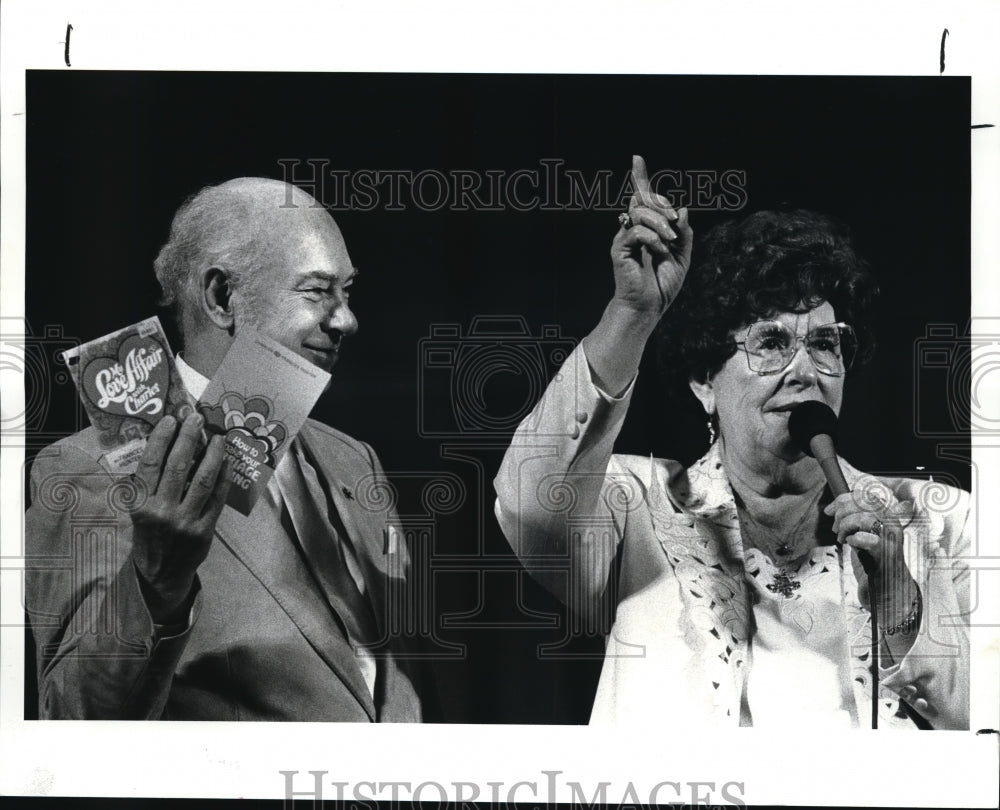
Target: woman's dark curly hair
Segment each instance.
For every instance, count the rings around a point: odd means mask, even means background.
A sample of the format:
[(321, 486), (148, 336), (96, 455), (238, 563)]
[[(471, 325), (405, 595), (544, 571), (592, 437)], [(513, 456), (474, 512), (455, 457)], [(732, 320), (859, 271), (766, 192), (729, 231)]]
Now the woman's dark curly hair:
[(717, 226), (695, 245), (692, 264), (680, 293), (658, 327), (659, 361), (668, 379), (686, 389), (689, 378), (706, 381), (738, 350), (730, 333), (739, 328), (782, 312), (806, 312), (825, 300), (833, 306), (837, 319), (853, 326), (858, 340), (857, 364), (868, 360), (874, 349), (870, 319), (873, 300), (879, 291), (865, 261), (856, 255), (846, 229), (821, 214), (803, 210), (785, 212), (763, 211)]

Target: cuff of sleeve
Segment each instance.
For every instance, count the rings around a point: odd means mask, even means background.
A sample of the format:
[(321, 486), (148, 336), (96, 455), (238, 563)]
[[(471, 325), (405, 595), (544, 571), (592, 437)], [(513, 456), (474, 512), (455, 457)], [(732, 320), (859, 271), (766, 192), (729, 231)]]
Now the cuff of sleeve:
[(590, 362), (586, 355), (585, 349), (582, 341), (579, 345), (579, 349), (584, 361), (583, 365), (586, 370), (586, 380), (588, 385), (598, 396), (601, 399), (608, 403), (618, 404), (626, 401), (631, 397), (638, 375), (634, 375), (629, 383), (621, 393), (617, 395), (612, 395), (596, 384), (593, 378)]
[(943, 615), (957, 616), (957, 606), (950, 608), (939, 604), (948, 601), (944, 593), (924, 590), (923, 602), (924, 608), (916, 638), (906, 655), (894, 665), (884, 669), (880, 667), (880, 679), (883, 685), (897, 694), (937, 728), (950, 729), (967, 729), (969, 721), (968, 692), (967, 640), (960, 628), (951, 626), (942, 620)]
[[(170, 635), (161, 635), (156, 632), (156, 625), (151, 622), (154, 632), (144, 670), (133, 686), (122, 709), (122, 717), (128, 719), (159, 719), (164, 717), (174, 674), (188, 642), (191, 630), (197, 619), (202, 599), (200, 583), (196, 577), (192, 591), (194, 595), (186, 625)], [(172, 631), (177, 626), (169, 626)]]
[(141, 594), (138, 577), (131, 560), (126, 560), (105, 596), (94, 626), (102, 631), (86, 633), (69, 661), (69, 669), (63, 676), (69, 685), (61, 705), (46, 709), (48, 715), (100, 719), (158, 719), (164, 711), (174, 672), (186, 646), (192, 628), (200, 611), (201, 589), (197, 576), (192, 589), (193, 601), (189, 610), (187, 626), (176, 635), (159, 637)]
[[(168, 635), (176, 635), (192, 624), (194, 614), (193, 609), (197, 595), (200, 591), (200, 582), (196, 572), (190, 591), (185, 598), (184, 603), (187, 607), (183, 612), (183, 618), (169, 623), (156, 623), (152, 616), (146, 597), (148, 591), (144, 591), (144, 582), (133, 557), (130, 564), (124, 567), (130, 569), (127, 585), (129, 591), (134, 591), (135, 596), (144, 609), (145, 618), (152, 629), (152, 634), (159, 638)], [(143, 638), (149, 635), (143, 627), (142, 634)]]
[(179, 636), (185, 633), (194, 625), (197, 613), (201, 603), (200, 597), (201, 593), (200, 582), (196, 576), (190, 599), (190, 606), (184, 621), (168, 624), (161, 624), (153, 623), (154, 633), (154, 639), (163, 640)]
[(196, 575), (191, 594), (191, 602), (184, 622), (167, 625), (161, 625), (153, 624), (153, 651), (158, 655), (162, 654), (167, 650), (176, 647), (178, 652), (182, 651), (190, 634), (196, 623), (202, 607), (203, 598), (200, 581)]
[[(923, 606), (920, 617), (916, 635), (910, 648), (903, 657), (889, 666), (885, 667), (879, 666), (881, 682), (887, 687), (898, 693), (900, 689), (907, 687), (919, 668), (914, 666), (914, 662), (924, 657), (928, 634), (927, 635), (928, 612), (921, 592), (921, 602)], [(917, 588), (921, 590), (921, 585), (917, 582)]]

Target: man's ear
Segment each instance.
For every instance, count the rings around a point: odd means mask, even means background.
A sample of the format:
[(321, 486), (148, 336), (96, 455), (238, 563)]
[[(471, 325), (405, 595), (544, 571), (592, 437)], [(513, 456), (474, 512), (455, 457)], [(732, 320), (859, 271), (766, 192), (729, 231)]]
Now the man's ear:
[(703, 382), (697, 380), (692, 377), (689, 381), (689, 385), (692, 391), (702, 404), (706, 413), (709, 415), (715, 414), (715, 398), (713, 385), (710, 377)]
[(232, 292), (228, 275), (223, 269), (216, 267), (211, 267), (202, 275), (201, 296), (202, 307), (206, 314), (217, 327), (228, 330), (232, 327), (234, 318), (231, 297)]

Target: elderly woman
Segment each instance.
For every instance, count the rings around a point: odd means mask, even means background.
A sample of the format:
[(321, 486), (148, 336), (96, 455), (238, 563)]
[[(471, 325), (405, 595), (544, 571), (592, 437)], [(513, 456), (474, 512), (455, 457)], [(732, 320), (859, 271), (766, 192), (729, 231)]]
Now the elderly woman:
[[(968, 728), (968, 570), (960, 562), (969, 549), (968, 494), (936, 483), (866, 476), (839, 459), (850, 492), (834, 497), (819, 464), (789, 436), (790, 413), (803, 402), (821, 402), (839, 414), (851, 361), (870, 351), (869, 309), (876, 288), (846, 237), (823, 216), (807, 212), (755, 214), (710, 232), (690, 272), (693, 235), (686, 212), (651, 192), (643, 160), (634, 159), (634, 194), (612, 246), (615, 292), (596, 328), (578, 346), (515, 435), (495, 482), (499, 523), (526, 569), (582, 617), (594, 617), (609, 598), (616, 612), (590, 722), (688, 723), (745, 726)], [(674, 461), (612, 454), (613, 444), (624, 419), (643, 350), (667, 309), (659, 332), (671, 376), (682, 376), (704, 409), (712, 437), (707, 454), (686, 470)], [(872, 667), (872, 607), (877, 617), (876, 667)]]

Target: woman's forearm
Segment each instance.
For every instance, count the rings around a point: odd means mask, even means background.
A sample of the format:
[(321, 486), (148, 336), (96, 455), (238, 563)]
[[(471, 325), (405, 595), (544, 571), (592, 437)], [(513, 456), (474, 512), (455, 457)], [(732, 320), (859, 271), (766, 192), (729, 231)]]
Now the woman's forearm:
[(638, 312), (613, 299), (605, 309), (600, 321), (593, 331), (584, 338), (583, 345), (594, 381), (607, 394), (617, 397), (626, 389), (636, 375), (645, 346), (659, 319), (659, 312)]

